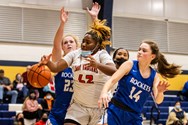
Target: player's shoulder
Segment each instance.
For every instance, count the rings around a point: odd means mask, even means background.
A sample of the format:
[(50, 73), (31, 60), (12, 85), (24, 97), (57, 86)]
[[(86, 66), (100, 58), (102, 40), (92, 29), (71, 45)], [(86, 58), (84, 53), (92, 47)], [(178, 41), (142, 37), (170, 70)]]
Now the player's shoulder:
[(111, 58), (110, 54), (105, 50), (103, 49), (98, 51), (98, 55), (104, 57), (109, 57), (110, 56)]
[(100, 50), (99, 49), (99, 53), (109, 54), (108, 53), (105, 49), (104, 49)]
[(122, 64), (127, 67), (128, 66), (132, 67), (134, 63), (134, 60), (130, 60), (126, 61)]
[(66, 57), (71, 58), (69, 57), (73, 58), (79, 56), (81, 52), (81, 49), (77, 49), (77, 50), (72, 51), (68, 53), (68, 54), (63, 57), (64, 58), (68, 58)]
[(76, 54), (81, 53), (81, 49), (80, 48), (73, 51), (70, 52), (70, 54)]

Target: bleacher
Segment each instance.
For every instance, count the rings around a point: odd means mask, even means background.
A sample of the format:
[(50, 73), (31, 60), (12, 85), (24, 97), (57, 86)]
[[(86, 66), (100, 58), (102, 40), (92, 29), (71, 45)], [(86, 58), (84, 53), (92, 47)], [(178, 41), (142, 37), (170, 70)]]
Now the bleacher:
[[(165, 95), (164, 101), (160, 104), (158, 106), (160, 113), (158, 122), (155, 124), (159, 124), (160, 123), (164, 125), (166, 124), (166, 121), (168, 117), (169, 111), (171, 111), (171, 110), (174, 106), (176, 101), (180, 100), (180, 98), (174, 95)], [(151, 110), (152, 108), (155, 104), (152, 98), (153, 97), (149, 97), (143, 109), (143, 113), (145, 118), (147, 119), (145, 120), (150, 120), (151, 116)], [(184, 111), (185, 110), (186, 113), (188, 113), (188, 101), (181, 101), (181, 107)], [(157, 110), (153, 110), (153, 113), (152, 113), (155, 118), (157, 118)]]
[(21, 111), (22, 104), (0, 104), (0, 125), (14, 125), (14, 123), (15, 117), (18, 112), (22, 112)]
[[(14, 123), (15, 118), (16, 114), (22, 111), (22, 104), (0, 104), (0, 125), (13, 125)], [(165, 95), (164, 101), (159, 105), (158, 105), (160, 112), (160, 114), (159, 119), (157, 124), (161, 123), (161, 124), (165, 125), (167, 117), (168, 117), (169, 111), (173, 108), (176, 101), (180, 100), (180, 98), (175, 96), (173, 96)], [(153, 105), (154, 107), (154, 102), (152, 98), (153, 97), (149, 97), (143, 109), (143, 114), (145, 118), (145, 119), (149, 121), (151, 117), (151, 110)], [(181, 101), (181, 105), (182, 109), (186, 111), (188, 114), (188, 101)], [(156, 119), (157, 115), (157, 110), (154, 110), (153, 115)], [(38, 98), (39, 105), (42, 99), (39, 98), (39, 100)], [(149, 123), (147, 124), (149, 125)]]
[[(22, 112), (22, 105), (24, 104), (13, 104), (3, 103), (5, 104), (0, 104), (0, 125), (14, 125), (15, 117), (19, 112)], [(42, 103), (40, 102), (44, 99), (42, 98), (38, 98), (37, 100), (40, 105)]]

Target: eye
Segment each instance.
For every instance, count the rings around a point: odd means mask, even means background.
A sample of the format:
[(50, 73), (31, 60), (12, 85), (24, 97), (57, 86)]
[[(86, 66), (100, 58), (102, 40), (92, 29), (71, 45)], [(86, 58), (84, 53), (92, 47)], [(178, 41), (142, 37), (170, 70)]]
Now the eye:
[(71, 40), (70, 43), (74, 43), (75, 42)]
[(123, 54), (119, 53), (117, 54), (120, 56)]
[(62, 44), (67, 44), (69, 42), (66, 41)]
[(147, 50), (145, 49), (143, 49), (143, 52), (147, 52)]

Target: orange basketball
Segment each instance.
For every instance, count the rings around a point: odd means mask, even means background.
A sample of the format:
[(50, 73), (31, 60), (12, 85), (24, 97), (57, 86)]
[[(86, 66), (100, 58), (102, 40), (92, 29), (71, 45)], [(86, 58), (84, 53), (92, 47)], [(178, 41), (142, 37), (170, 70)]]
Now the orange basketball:
[(51, 81), (52, 77), (51, 72), (48, 67), (44, 65), (40, 66), (37, 65), (39, 64), (35, 64), (35, 66), (34, 64), (28, 72), (27, 75), (29, 83), (34, 87), (39, 88), (41, 88), (45, 86)]

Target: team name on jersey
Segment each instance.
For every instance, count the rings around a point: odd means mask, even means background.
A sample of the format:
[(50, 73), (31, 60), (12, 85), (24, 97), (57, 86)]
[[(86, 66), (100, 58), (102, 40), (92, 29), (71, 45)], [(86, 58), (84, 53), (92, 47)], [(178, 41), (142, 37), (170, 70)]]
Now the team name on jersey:
[(90, 67), (86, 64), (85, 64), (78, 66), (74, 66), (74, 71), (78, 71), (81, 70), (81, 66), (82, 66), (82, 70), (92, 71), (93, 72), (98, 73), (98, 72), (97, 68), (93, 67)]
[(61, 77), (68, 78), (73, 78), (73, 74), (72, 73), (62, 72)]
[(141, 82), (141, 81), (138, 80), (133, 77), (132, 77), (130, 81), (131, 83), (144, 90), (148, 92), (150, 92), (151, 88), (151, 87), (146, 84)]

